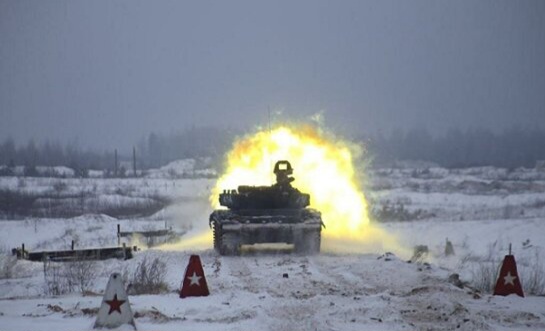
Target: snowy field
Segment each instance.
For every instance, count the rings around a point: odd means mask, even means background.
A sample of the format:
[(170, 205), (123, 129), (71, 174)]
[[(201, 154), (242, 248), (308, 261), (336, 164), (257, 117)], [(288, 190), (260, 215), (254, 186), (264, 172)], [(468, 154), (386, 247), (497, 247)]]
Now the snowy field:
[[(379, 226), (396, 236), (403, 247), (426, 245), (429, 252), (411, 263), (406, 262), (410, 257), (379, 252), (364, 252), (357, 254), (340, 254), (326, 251), (316, 257), (295, 255), (286, 250), (246, 250), (242, 257), (220, 257), (208, 246), (200, 249), (166, 250), (154, 247), (137, 252), (135, 258), (126, 261), (110, 260), (95, 262), (96, 275), (84, 294), (77, 291), (56, 295), (47, 290), (43, 262), (13, 261), (9, 250), (24, 243), (28, 250), (67, 249), (73, 239), (80, 248), (117, 245), (116, 227), (119, 223), (123, 230), (153, 230), (168, 227), (181, 234), (208, 230), (209, 195), (214, 179), (173, 178), (172, 171), (154, 171), (144, 179), (72, 179), (26, 178), (23, 186), (18, 178), (0, 178), (0, 188), (33, 193), (56, 192), (59, 204), (77, 204), (84, 212), (94, 198), (107, 201), (93, 206), (123, 206), (139, 199), (165, 198), (169, 205), (150, 215), (112, 217), (94, 212), (70, 218), (16, 217), (0, 220), (0, 247), (3, 251), (0, 284), (0, 330), (88, 330), (92, 328), (107, 280), (111, 272), (132, 273), (144, 259), (158, 258), (166, 264), (165, 277), (167, 287), (162, 294), (133, 295), (129, 297), (139, 330), (513, 330), (545, 330), (545, 243), (545, 171), (530, 169), (511, 170), (490, 168), (454, 170), (427, 168), (423, 169), (381, 169), (372, 171), (366, 185), (373, 215), (382, 221)], [(485, 283), (493, 280), (487, 273), (496, 269), (511, 242), (527, 297), (496, 297), (487, 292)], [(177, 294), (189, 256), (195, 252), (201, 256), (211, 295), (207, 297), (179, 299)], [(455, 256), (444, 256), (446, 238), (454, 244)], [(73, 200), (74, 195), (83, 190), (93, 192), (86, 200)], [(459, 274), (460, 282), (452, 281), (454, 273)], [(183, 234), (180, 243), (187, 239)]]

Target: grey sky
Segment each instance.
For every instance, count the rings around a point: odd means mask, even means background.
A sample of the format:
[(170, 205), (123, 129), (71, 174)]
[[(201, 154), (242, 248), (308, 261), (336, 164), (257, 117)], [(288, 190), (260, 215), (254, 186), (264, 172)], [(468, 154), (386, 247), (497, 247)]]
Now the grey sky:
[(195, 125), (229, 126), (243, 129), (266, 123), (267, 109), (284, 109), (283, 119), (306, 117), (323, 109), (327, 124), (336, 130), (352, 133), (422, 126), (436, 132), (455, 126), (482, 126), (494, 129), (511, 125), (532, 126), (545, 124), (545, 1), (272, 1), (267, 3), (260, 1), (8, 1), (0, 0), (0, 140), (12, 135), (19, 143), (32, 138), (77, 142), (81, 145), (101, 148), (130, 145), (150, 131), (169, 132)]

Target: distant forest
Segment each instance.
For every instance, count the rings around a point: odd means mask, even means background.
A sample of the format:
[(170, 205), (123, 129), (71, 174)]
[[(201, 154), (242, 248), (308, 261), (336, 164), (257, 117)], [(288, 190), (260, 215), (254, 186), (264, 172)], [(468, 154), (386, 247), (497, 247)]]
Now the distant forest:
[[(524, 167), (534, 167), (537, 160), (545, 160), (545, 129), (534, 129), (528, 130), (514, 127), (498, 134), (484, 129), (470, 129), (466, 130), (452, 129), (439, 136), (432, 136), (426, 129), (414, 129), (407, 131), (396, 131), (391, 134), (358, 137), (366, 144), (374, 166), (392, 166), (395, 162), (405, 160), (418, 160), (432, 162), (444, 167), (451, 168), (478, 166), (493, 166), (509, 168)], [(195, 127), (179, 133), (161, 134), (152, 133), (135, 144), (137, 167), (142, 170), (161, 166), (178, 159), (208, 157), (212, 158), (213, 164), (220, 165), (223, 157), (238, 132), (212, 127)], [(66, 166), (76, 170), (85, 169), (110, 170), (114, 169), (115, 145), (111, 150), (99, 152), (94, 150), (85, 150), (73, 145), (63, 145), (57, 142), (44, 142), (39, 144), (32, 140), (23, 145), (16, 145), (13, 139), (8, 138), (0, 144), (0, 164), (8, 167), (21, 166), (29, 167), (42, 166)], [(131, 162), (133, 150), (118, 150), (119, 162)]]
[[(32, 140), (23, 145), (17, 145), (12, 138), (8, 138), (0, 144), (0, 169), (0, 175), (10, 175), (10, 169), (16, 166), (25, 166), (25, 173), (30, 176), (38, 175), (35, 170), (35, 166), (64, 166), (74, 169), (77, 173), (86, 174), (88, 169), (99, 170), (104, 170), (111, 175), (114, 171), (116, 150), (119, 164), (123, 174), (129, 170), (127, 164), (132, 164), (133, 158), (133, 148), (122, 150), (113, 145), (111, 150), (99, 151), (81, 148), (72, 144), (63, 145), (57, 142), (46, 142), (39, 144)], [(219, 163), (232, 143), (235, 133), (228, 130), (210, 127), (194, 127), (179, 133), (169, 134), (158, 134), (152, 133), (134, 144), (137, 168), (141, 170), (159, 167), (177, 159), (196, 158), (211, 158), (214, 165)]]
[(386, 137), (378, 135), (364, 139), (376, 165), (390, 165), (397, 161), (404, 160), (419, 160), (432, 162), (447, 168), (456, 168), (480, 166), (492, 166), (508, 168), (524, 167), (531, 168), (535, 167), (537, 161), (545, 160), (545, 129), (525, 129), (518, 127), (513, 127), (498, 133), (483, 129), (469, 129), (465, 130), (455, 129), (448, 130), (442, 135), (434, 137), (426, 129), (413, 129), (406, 132), (397, 131)]

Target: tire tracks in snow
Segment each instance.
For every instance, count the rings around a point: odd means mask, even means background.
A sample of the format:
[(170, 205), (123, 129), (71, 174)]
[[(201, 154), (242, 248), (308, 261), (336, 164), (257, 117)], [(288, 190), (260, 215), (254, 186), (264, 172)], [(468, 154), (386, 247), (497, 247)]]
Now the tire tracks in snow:
[(340, 294), (343, 296), (355, 296), (364, 294), (367, 290), (361, 277), (351, 272), (345, 264), (340, 265), (334, 262), (338, 259), (337, 258), (328, 256), (311, 256), (308, 260), (308, 271), (312, 276), (310, 280), (314, 288), (320, 289), (322, 295), (335, 295)]
[[(252, 258), (237, 256), (233, 257), (223, 257), (223, 265), (224, 263), (223, 273), (227, 275), (231, 280), (231, 284), (234, 288), (245, 291), (253, 293), (259, 293), (262, 287), (255, 276), (255, 274), (248, 265), (248, 262), (252, 260)], [(259, 265), (257, 261), (252, 261), (252, 263)]]

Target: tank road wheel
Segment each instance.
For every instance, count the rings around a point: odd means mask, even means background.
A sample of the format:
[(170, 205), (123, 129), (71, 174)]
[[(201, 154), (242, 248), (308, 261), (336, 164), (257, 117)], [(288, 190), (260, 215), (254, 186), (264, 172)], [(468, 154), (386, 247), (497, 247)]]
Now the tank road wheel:
[(295, 240), (294, 245), (294, 250), (296, 253), (314, 255), (312, 254), (317, 254), (320, 252), (321, 238), (321, 231), (317, 230), (313, 231), (305, 232)]
[(214, 249), (219, 252), (220, 252), (221, 242), (222, 234), (221, 225), (216, 222), (214, 222), (213, 227), (213, 233)]
[(241, 245), (239, 235), (234, 233), (223, 233), (221, 237), (220, 250), (220, 254), (223, 255), (233, 255), (237, 256), (240, 255), (240, 251)]

